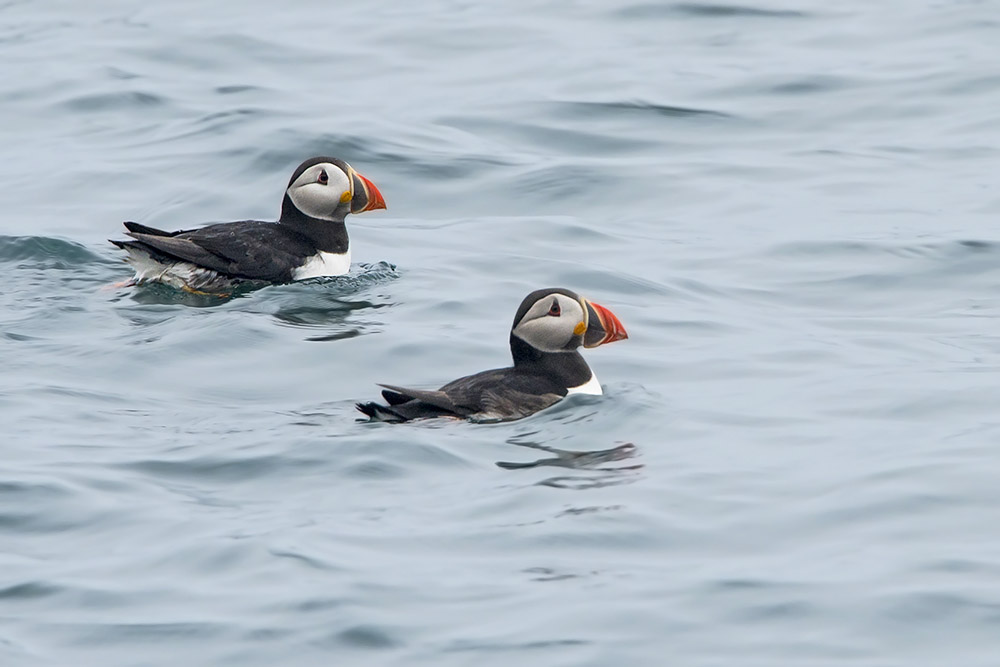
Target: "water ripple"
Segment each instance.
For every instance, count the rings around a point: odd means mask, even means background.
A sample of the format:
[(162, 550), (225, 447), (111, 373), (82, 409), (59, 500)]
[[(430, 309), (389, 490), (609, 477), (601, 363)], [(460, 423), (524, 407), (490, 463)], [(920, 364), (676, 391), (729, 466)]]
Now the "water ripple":
[(615, 117), (623, 115), (657, 117), (676, 119), (694, 118), (723, 119), (738, 118), (734, 114), (710, 109), (651, 103), (643, 101), (609, 101), (605, 102), (591, 101), (568, 101), (554, 104), (555, 109), (561, 114), (566, 114), (585, 119), (605, 117)]
[(742, 5), (718, 4), (706, 2), (678, 2), (674, 3), (650, 4), (636, 4), (617, 10), (616, 14), (622, 18), (636, 20), (677, 16), (697, 18), (765, 18), (794, 19), (811, 17), (813, 14), (799, 10), (774, 9)]

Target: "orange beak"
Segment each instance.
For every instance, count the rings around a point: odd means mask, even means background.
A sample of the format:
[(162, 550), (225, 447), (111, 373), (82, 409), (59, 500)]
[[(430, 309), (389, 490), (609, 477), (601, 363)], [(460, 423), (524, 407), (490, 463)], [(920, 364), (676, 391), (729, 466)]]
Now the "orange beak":
[(584, 304), (588, 310), (588, 327), (584, 334), (584, 347), (591, 348), (612, 342), (627, 339), (628, 335), (620, 320), (608, 309), (598, 304), (584, 299)]
[[(351, 211), (354, 214), (379, 209), (386, 209), (386, 205), (383, 196), (375, 185), (370, 180), (358, 173), (354, 171), (355, 185), (355, 193)], [(359, 194), (358, 181), (361, 185), (360, 190), (364, 191), (365, 197), (364, 202), (359, 201)], [(356, 204), (360, 208), (355, 208)]]

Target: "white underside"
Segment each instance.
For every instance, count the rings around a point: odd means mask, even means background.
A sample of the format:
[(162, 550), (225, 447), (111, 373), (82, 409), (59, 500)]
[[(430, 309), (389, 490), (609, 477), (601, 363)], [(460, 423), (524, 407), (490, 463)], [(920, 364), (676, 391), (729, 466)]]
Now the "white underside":
[(139, 283), (150, 282), (160, 282), (180, 289), (187, 288), (196, 289), (204, 283), (210, 281), (219, 275), (215, 271), (186, 262), (180, 261), (167, 264), (157, 261), (144, 251), (128, 248), (127, 262), (135, 271), (135, 281)]
[(603, 395), (602, 387), (595, 374), (592, 373), (591, 378), (585, 383), (576, 387), (571, 387), (567, 389), (567, 394), (578, 394), (599, 395)]
[(307, 260), (305, 264), (293, 271), (293, 280), (301, 280), (318, 277), (337, 276), (349, 273), (351, 260), (350, 249), (341, 254), (321, 251)]

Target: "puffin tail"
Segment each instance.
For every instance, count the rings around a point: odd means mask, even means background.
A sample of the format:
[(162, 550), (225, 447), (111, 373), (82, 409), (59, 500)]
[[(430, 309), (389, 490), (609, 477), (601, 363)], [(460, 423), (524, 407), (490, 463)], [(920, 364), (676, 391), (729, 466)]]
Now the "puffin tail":
[(153, 236), (161, 236), (170, 237), (176, 235), (181, 232), (170, 232), (151, 227), (132, 221), (125, 221), (123, 224), (130, 233), (136, 233), (145, 234)]
[(369, 417), (369, 421), (373, 421), (394, 423), (398, 423), (408, 421), (405, 417), (388, 407), (374, 402), (359, 402), (355, 404), (356, 409)]
[(121, 249), (125, 249), (127, 250), (129, 246), (134, 246), (138, 245), (138, 241), (129, 241), (123, 240), (109, 239), (107, 240), (116, 246)]
[[(132, 236), (135, 234), (144, 234), (152, 236), (172, 237), (180, 232), (168, 232), (130, 221), (127, 221), (123, 223), (128, 231), (127, 235)], [(121, 249), (131, 251), (139, 251), (153, 257), (156, 252), (155, 249), (139, 240), (127, 240), (107, 239), (113, 244)]]
[[(137, 233), (153, 236), (160, 236), (169, 237), (175, 235), (180, 232), (168, 232), (130, 221), (127, 221), (123, 223), (128, 231), (127, 234), (131, 236)], [(110, 242), (121, 249), (127, 250), (131, 249), (144, 251), (147, 254), (152, 255), (152, 248), (146, 244), (136, 240), (123, 240), (109, 239)]]

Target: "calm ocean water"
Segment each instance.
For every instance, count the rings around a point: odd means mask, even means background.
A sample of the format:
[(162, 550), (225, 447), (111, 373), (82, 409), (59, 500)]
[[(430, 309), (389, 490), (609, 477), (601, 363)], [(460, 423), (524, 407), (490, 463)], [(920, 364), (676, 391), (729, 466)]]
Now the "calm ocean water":
[[(50, 1), (0, 5), (0, 134), (3, 138), (0, 235), (0, 665), (841, 665), (996, 665), (1000, 658), (1000, 386), (999, 5), (991, 2), (749, 0), (745, 3), (604, 1), (474, 3), (460, 0), (220, 4)], [(226, 301), (108, 286), (131, 275), (107, 239), (121, 237), (123, 219), (171, 228), (249, 217), (274, 218), (291, 169), (316, 153), (342, 157), (378, 184), (390, 208), (349, 221), (356, 268), (347, 278), (268, 288)], [(401, 426), (358, 424), (352, 402), (377, 397), (376, 381), (425, 386), (507, 363), (510, 319), (527, 291), (566, 286), (615, 310), (631, 340), (587, 352), (607, 396), (576, 398), (524, 421), (497, 425), (433, 422)]]

